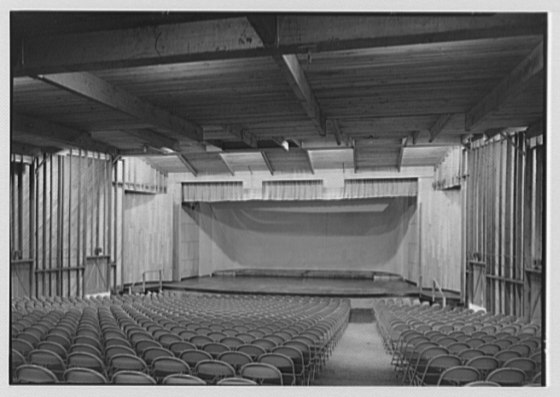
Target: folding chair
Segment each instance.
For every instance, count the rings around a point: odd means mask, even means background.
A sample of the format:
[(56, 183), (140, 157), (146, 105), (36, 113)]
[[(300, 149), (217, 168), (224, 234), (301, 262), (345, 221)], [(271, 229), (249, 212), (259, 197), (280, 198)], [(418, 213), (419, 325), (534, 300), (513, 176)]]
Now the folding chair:
[(208, 343), (202, 347), (202, 350), (207, 352), (211, 354), (214, 359), (215, 359), (222, 353), (228, 351), (230, 351), (230, 348), (224, 344), (217, 342), (210, 342), (212, 343)]
[(283, 380), (283, 385), (295, 385), (296, 377), (294, 364), (290, 357), (284, 355), (280, 353), (267, 353), (262, 355), (258, 358), (258, 362), (270, 364), (279, 369), (282, 374)]
[(456, 366), (447, 369), (441, 374), (437, 384), (439, 386), (445, 385), (458, 386), (463, 386), (468, 383), (476, 381), (481, 380), (481, 375), (477, 369), (469, 366)]
[(118, 354), (111, 357), (108, 370), (110, 374), (114, 374), (120, 371), (134, 371), (148, 373), (148, 368), (145, 362), (139, 357), (133, 355), (127, 354)]
[(196, 367), (199, 362), (205, 360), (212, 360), (212, 356), (208, 353), (204, 351), (200, 350), (185, 350), (180, 354), (179, 358), (185, 362), (189, 365), (191, 369)]
[(176, 374), (191, 374), (191, 370), (187, 363), (182, 360), (178, 358), (173, 356), (174, 357), (159, 357), (154, 359), (151, 366), (151, 375), (156, 381), (160, 381), (164, 378), (169, 375)]
[(476, 348), (482, 351), (483, 351), (485, 355), (493, 356), (497, 353), (501, 351), (501, 348), (497, 345), (493, 343), (484, 343)]
[(488, 381), (493, 381), (500, 384), (502, 386), (522, 386), (525, 382), (525, 372), (517, 368), (498, 368), (489, 374), (486, 379)]
[(11, 348), (16, 351), (18, 351), (21, 355), (25, 357), (34, 349), (33, 345), (29, 342), (25, 340), (16, 338), (11, 340)]
[(67, 355), (68, 354), (66, 349), (61, 345), (55, 342), (49, 341), (43, 341), (38, 344), (37, 347), (39, 349), (52, 351), (60, 356), (63, 360), (66, 359)]
[(114, 374), (110, 382), (114, 384), (138, 385), (140, 384), (155, 385), (156, 381), (149, 375), (143, 372), (131, 370), (120, 370)]
[(107, 374), (107, 369), (101, 358), (98, 356), (90, 353), (79, 351), (75, 351), (77, 352), (70, 353), (67, 359), (67, 367), (70, 368), (78, 367), (81, 368), (88, 368), (96, 371), (106, 376)]
[(36, 384), (51, 384), (58, 383), (58, 378), (53, 372), (46, 368), (42, 366), (31, 364), (24, 364), (19, 366), (16, 370), (16, 383), (29, 384), (27, 383)]
[(475, 357), (467, 361), (465, 365), (470, 366), (476, 368), (480, 372), (482, 379), (485, 379), (489, 373), (498, 368), (500, 364), (499, 360), (494, 357), (486, 356), (478, 356), (480, 357)]
[(191, 350), (196, 349), (196, 346), (192, 343), (181, 340), (181, 341), (172, 342), (169, 346), (169, 350), (173, 352), (176, 357), (180, 356), (180, 353), (186, 350)]
[(159, 357), (174, 357), (174, 354), (169, 350), (165, 349), (161, 347), (150, 347), (143, 350), (142, 354), (142, 358), (149, 367), (152, 364), (153, 360)]
[(203, 346), (209, 343), (212, 343), (213, 341), (212, 339), (205, 335), (197, 334), (199, 335), (194, 336), (190, 338), (189, 342), (195, 345), (198, 349), (202, 349)]
[(195, 372), (198, 377), (206, 381), (207, 383), (212, 385), (217, 383), (220, 379), (231, 377), (235, 377), (236, 373), (234, 368), (227, 363), (219, 360), (203, 360), (198, 362), (195, 368)]
[(442, 372), (451, 367), (457, 366), (461, 366), (461, 361), (459, 357), (453, 355), (445, 354), (437, 356), (431, 358), (426, 365), (426, 367), (420, 379), (420, 385), (435, 385), (438, 381)]
[(63, 374), (66, 369), (66, 365), (63, 359), (57, 354), (49, 350), (35, 349), (30, 352), (27, 358), (28, 363), (31, 364), (42, 366), (48, 369), (57, 376), (57, 378), (61, 380)]
[(509, 350), (503, 350), (498, 352), (493, 356), (493, 357), (497, 359), (499, 362), (501, 367), (506, 361), (507, 361), (513, 358), (517, 358), (521, 356), (520, 352)]
[(232, 377), (228, 378), (224, 378), (217, 382), (217, 385), (222, 386), (245, 386), (256, 385), (258, 384), (254, 381), (249, 379), (236, 377)]
[(502, 367), (506, 368), (517, 368), (523, 370), (525, 373), (525, 379), (532, 379), (537, 371), (537, 363), (529, 358), (523, 357), (519, 357), (517, 358), (513, 358), (508, 360), (504, 363)]
[(283, 345), (285, 346), (278, 346), (271, 351), (274, 353), (279, 353), (289, 357), (292, 361), (294, 365), (294, 369), (297, 382), (301, 385), (306, 384), (306, 369), (303, 355), (301, 351), (294, 347)]
[(269, 364), (265, 363), (249, 363), (242, 367), (240, 371), (240, 377), (251, 379), (260, 385), (283, 385), (283, 380), (282, 373), (275, 367)]
[(466, 387), (500, 387), (500, 384), (490, 381), (474, 381), (463, 385)]
[(69, 368), (65, 371), (63, 376), (65, 383), (72, 384), (105, 384), (109, 382), (104, 375), (90, 368), (85, 368), (75, 367), (73, 368)]
[(261, 355), (266, 353), (266, 350), (261, 346), (250, 344), (243, 344), (245, 345), (238, 346), (237, 351), (239, 351), (248, 354), (252, 359), (254, 361)]
[(223, 361), (231, 365), (235, 370), (237, 374), (239, 370), (243, 365), (248, 363), (253, 362), (253, 359), (247, 354), (243, 352), (237, 351), (226, 351), (222, 353), (217, 357), (218, 360)]
[(174, 374), (166, 377), (162, 380), (162, 384), (167, 385), (197, 385), (202, 386), (207, 384), (206, 382), (198, 377), (192, 375), (184, 374)]

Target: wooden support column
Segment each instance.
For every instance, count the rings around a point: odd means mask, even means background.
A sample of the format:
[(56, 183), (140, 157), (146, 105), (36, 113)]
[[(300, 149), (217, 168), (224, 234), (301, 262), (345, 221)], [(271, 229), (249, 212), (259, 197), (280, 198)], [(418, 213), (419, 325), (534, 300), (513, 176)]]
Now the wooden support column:
[[(72, 255), (72, 196), (73, 190), (72, 181), (72, 171), (73, 167), (72, 160), (72, 150), (67, 158), (68, 162), (68, 244), (67, 265), (69, 269), (72, 265), (71, 261)], [(67, 276), (67, 292), (69, 297), (72, 296), (72, 292), (71, 288), (72, 284), (72, 272), (68, 269)]]
[(198, 175), (198, 171), (190, 162), (186, 157), (184, 154), (178, 153), (176, 155), (181, 162), (187, 169), (190, 172), (196, 177)]
[(38, 159), (33, 158), (29, 168), (29, 257), (33, 262), (30, 274), (30, 280), (32, 288), (29, 289), (30, 297), (34, 294), (34, 289), (37, 296), (36, 287), (37, 284), (35, 274), (35, 270), (37, 270), (36, 245), (36, 238), (35, 217), (37, 213), (36, 210), (36, 188), (35, 190), (36, 183), (35, 174), (36, 170), (35, 166)]

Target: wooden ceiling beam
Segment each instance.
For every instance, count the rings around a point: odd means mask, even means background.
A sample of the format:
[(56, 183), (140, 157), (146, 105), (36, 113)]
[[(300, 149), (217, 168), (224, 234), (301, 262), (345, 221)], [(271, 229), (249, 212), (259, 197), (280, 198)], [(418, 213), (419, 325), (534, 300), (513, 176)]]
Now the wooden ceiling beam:
[(313, 123), (320, 136), (326, 136), (326, 120), (306, 77), (296, 55), (292, 54), (283, 54), (277, 51), (279, 38), (278, 30), (279, 26), (277, 17), (273, 15), (251, 15), (247, 18), (251, 24), (266, 48), (274, 50), (273, 54), (273, 58), (284, 75), (294, 93), (300, 102), (304, 110)]
[[(545, 35), (546, 17), (544, 13), (535, 15), (503, 13), (499, 14), (467, 14), (454, 16), (370, 15), (272, 15), (262, 14), (223, 19), (158, 25), (134, 28), (54, 35), (41, 35), (23, 40), (14, 47), (15, 54), (13, 68), (15, 76), (153, 65), (222, 59), (255, 57), (274, 53), (287, 54), (332, 51), (456, 41), (490, 39), (514, 36)], [(258, 17), (264, 20), (264, 29), (257, 34), (252, 27)]]
[(48, 140), (52, 140), (55, 146), (59, 145), (78, 148), (111, 154), (115, 154), (117, 150), (115, 147), (93, 139), (89, 133), (33, 117), (21, 114), (14, 114), (12, 118), (12, 127), (13, 137), (16, 141), (18, 132), (40, 137)]
[(26, 143), (24, 143), (17, 141), (17, 137), (15, 137), (11, 140), (10, 147), (10, 151), (13, 153), (32, 156), (33, 157), (38, 156), (44, 153), (55, 153), (60, 151), (62, 149), (55, 147), (40, 147)]
[(198, 175), (198, 171), (186, 157), (186, 156), (180, 153), (176, 153), (177, 158), (181, 161), (181, 162), (187, 169), (190, 172), (196, 177)]
[(312, 174), (315, 174), (315, 172), (311, 156), (309, 150), (304, 150), (306, 155), (307, 160), (309, 165), (310, 170)]
[(508, 100), (515, 97), (525, 89), (534, 76), (542, 72), (544, 67), (544, 45), (542, 42), (490, 91), (467, 112), (465, 118), (465, 130), (469, 131), (490, 113), (500, 108), (500, 106)]
[(223, 153), (219, 153), (219, 156), (221, 160), (228, 170), (233, 177), (235, 174), (233, 170), (227, 161), (222, 154)]
[(545, 126), (543, 122), (542, 118), (530, 125), (525, 132), (525, 136), (527, 139), (538, 136), (544, 134)]
[(199, 142), (202, 138), (202, 128), (197, 124), (191, 121), (180, 118), (137, 97), (119, 88), (112, 85), (90, 73), (83, 72), (79, 73), (67, 73), (44, 75), (38, 75), (36, 78), (58, 88), (62, 89), (118, 111), (159, 128), (167, 131), (180, 134), (187, 139)]
[(271, 163), (269, 158), (266, 152), (265, 151), (261, 151), (261, 154), (266, 165), (271, 175), (274, 175), (274, 170)]
[(245, 17), (156, 25), (129, 29), (117, 29), (80, 33), (39, 36), (23, 40), (18, 46), (14, 69), (14, 76), (30, 75), (76, 71), (88, 71), (127, 67), (156, 65), (252, 56), (258, 56), (263, 47), (261, 40), (256, 35)]
[(258, 140), (256, 136), (245, 128), (239, 126), (229, 125), (224, 127), (224, 130), (228, 133), (238, 138), (247, 145), (252, 148), (258, 148)]
[[(180, 151), (179, 145), (178, 141), (174, 139), (155, 132), (148, 129), (124, 129), (115, 131), (122, 132), (137, 138), (144, 143), (151, 146), (155, 148), (160, 148), (165, 147), (171, 149), (175, 151)], [(95, 131), (106, 133), (112, 130), (104, 130), (102, 131)]]
[(403, 137), (402, 140), (398, 158), (397, 163), (397, 167), (399, 173), (401, 170), (404, 153), (405, 147), (407, 146), (408, 138), (409, 137)]
[(433, 142), (440, 134), (448, 123), (452, 117), (454, 115), (446, 113), (439, 116), (438, 117), (434, 124), (430, 127), (429, 131), (430, 139), (429, 137), (429, 142)]

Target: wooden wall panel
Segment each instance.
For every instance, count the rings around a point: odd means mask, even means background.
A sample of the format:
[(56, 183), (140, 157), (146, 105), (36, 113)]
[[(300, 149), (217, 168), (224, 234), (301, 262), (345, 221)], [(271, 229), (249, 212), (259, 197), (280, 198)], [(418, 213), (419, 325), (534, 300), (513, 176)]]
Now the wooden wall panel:
[[(533, 310), (541, 308), (542, 285), (540, 273), (543, 265), (542, 248), (543, 241), (544, 215), (542, 211), (543, 193), (544, 148), (541, 138), (528, 143), (522, 133), (515, 136), (498, 137), (488, 142), (477, 142), (467, 154), (468, 166), (466, 188), (466, 252), (468, 287), (468, 302), (477, 304), (493, 312), (527, 317), (527, 319), (540, 318), (540, 312), (536, 316)], [(485, 291), (475, 288), (480, 274), (484, 279)]]
[[(33, 278), (31, 291), (25, 291), (26, 295), (65, 296), (83, 295), (83, 268), (86, 258), (111, 252), (111, 246), (115, 244), (109, 237), (109, 210), (112, 161), (107, 155), (83, 152), (74, 150), (52, 154), (41, 155), (34, 159), (28, 159), (25, 166), (21, 166), (22, 156), (13, 155), (11, 171), (11, 230), (12, 256), (22, 259), (31, 260), (33, 264), (33, 272), (24, 277)], [(21, 293), (21, 289), (16, 285), (23, 276), (22, 266), (16, 266), (19, 279), (12, 277), (13, 297)], [(115, 258), (108, 258), (112, 263)]]
[(457, 291), (461, 291), (461, 240), (462, 234), (461, 211), (461, 194), (459, 190), (433, 190), (433, 178), (420, 178), (419, 183), (419, 194), (418, 198), (421, 205), (420, 223), (421, 265), (422, 287), (431, 287), (434, 279), (442, 288)]
[[(163, 269), (163, 278), (171, 281), (173, 274), (173, 196), (171, 192), (167, 193), (167, 184), (165, 176), (139, 159), (126, 158), (124, 162), (124, 200), (122, 204), (124, 213), (123, 254), (123, 266), (120, 283), (124, 284), (141, 282), (143, 272)], [(152, 273), (146, 276), (148, 280), (157, 279), (158, 274)]]

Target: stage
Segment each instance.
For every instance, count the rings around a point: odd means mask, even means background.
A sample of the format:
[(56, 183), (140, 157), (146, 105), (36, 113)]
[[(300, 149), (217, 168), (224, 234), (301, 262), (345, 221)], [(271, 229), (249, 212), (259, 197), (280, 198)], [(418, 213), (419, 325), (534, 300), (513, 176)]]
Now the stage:
[[(432, 292), (427, 289), (420, 291), (417, 286), (412, 283), (408, 282), (398, 275), (384, 272), (354, 272), (288, 271), (280, 270), (271, 272), (270, 270), (262, 271), (255, 269), (241, 269), (235, 271), (217, 272), (210, 276), (184, 279), (178, 282), (163, 282), (163, 288), (167, 290), (232, 294), (291, 295), (322, 296), (356, 298), (407, 297), (417, 297), (423, 299), (430, 299)], [(447, 301), (459, 301), (460, 297), (459, 292), (449, 291), (444, 291)]]

